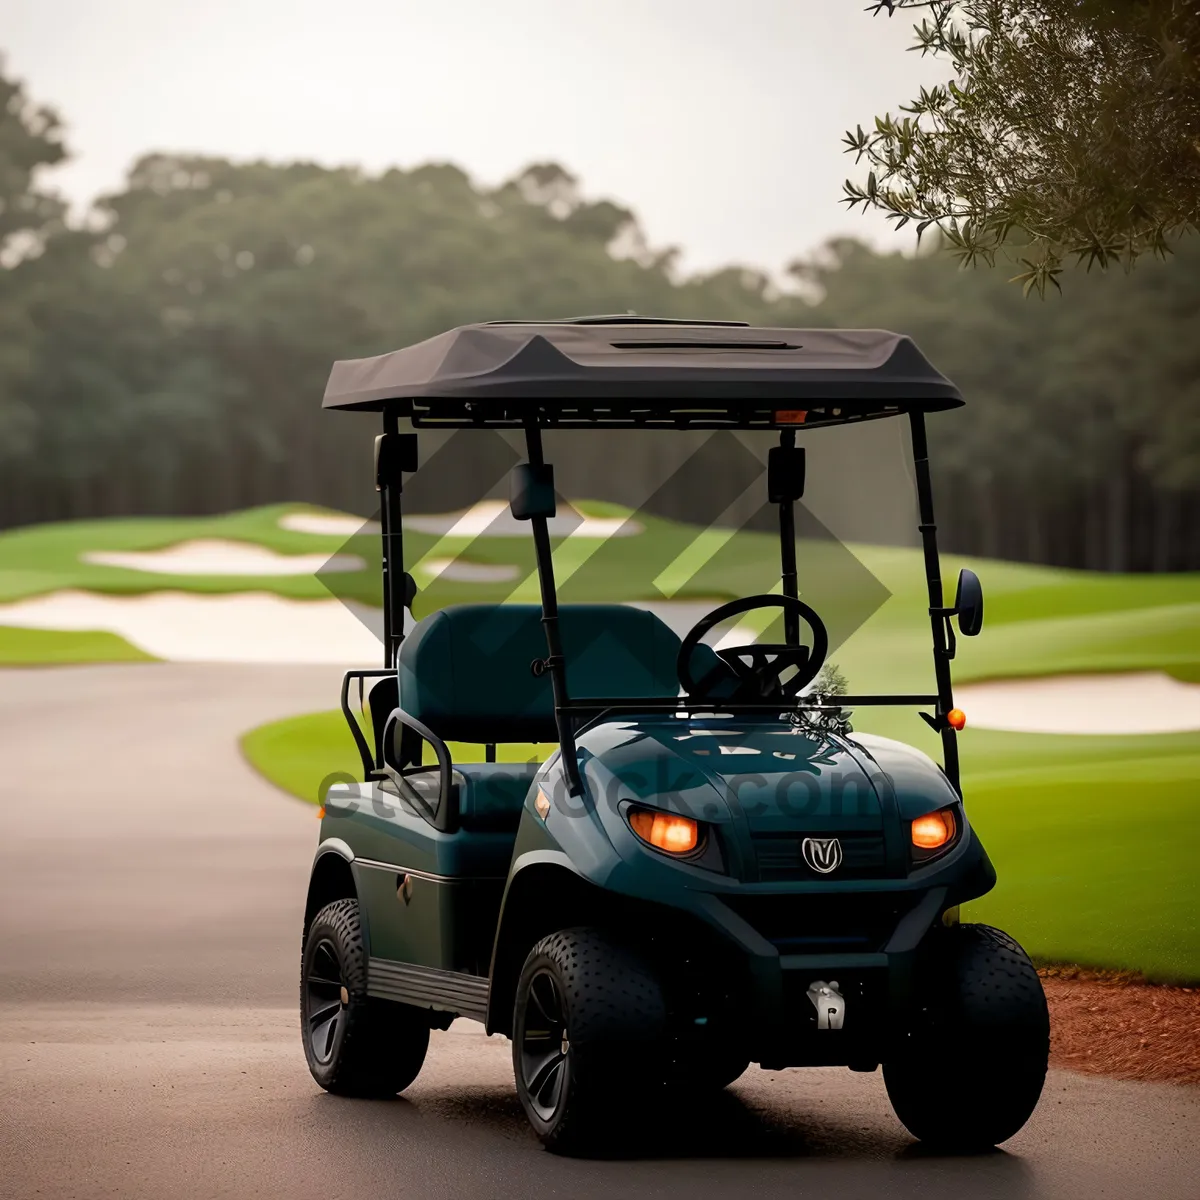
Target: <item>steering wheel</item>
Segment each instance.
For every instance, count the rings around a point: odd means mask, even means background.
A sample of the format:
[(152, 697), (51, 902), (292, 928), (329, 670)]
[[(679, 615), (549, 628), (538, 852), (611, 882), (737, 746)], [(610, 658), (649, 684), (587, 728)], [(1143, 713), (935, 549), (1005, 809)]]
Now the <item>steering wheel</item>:
[[(733, 601), (717, 608), (701, 619), (684, 638), (677, 659), (678, 676), (686, 694), (693, 697), (748, 703), (795, 696), (817, 676), (828, 654), (829, 644), (828, 631), (818, 614), (807, 604), (790, 596), (763, 594)], [(702, 643), (702, 639), (717, 625), (734, 616), (767, 607), (776, 607), (803, 620), (812, 633), (812, 646), (756, 643), (716, 650)], [(785, 681), (780, 676), (790, 667), (796, 668), (795, 674)]]

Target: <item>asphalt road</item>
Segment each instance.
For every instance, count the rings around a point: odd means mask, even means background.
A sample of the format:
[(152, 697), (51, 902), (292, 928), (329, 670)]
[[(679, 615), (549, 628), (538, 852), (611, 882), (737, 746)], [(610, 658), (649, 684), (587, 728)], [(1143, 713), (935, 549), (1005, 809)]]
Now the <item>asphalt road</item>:
[(236, 754), (236, 735), (261, 720), (333, 704), (338, 672), (327, 668), (148, 665), (0, 672), (0, 761), (4, 767), (0, 853), (0, 1194), (6, 1197), (287, 1197), (291, 1200), (404, 1194), (417, 1197), (606, 1196), (1020, 1197), (1125, 1197), (1194, 1200), (1200, 1192), (1200, 1089), (1116, 1082), (1053, 1072), (1038, 1113), (1001, 1151), (972, 1158), (932, 1158), (911, 1141), (890, 1112), (880, 1077), (835, 1070), (752, 1072), (711, 1103), (681, 1111), (645, 1110), (632, 1099), (628, 1116), (655, 1131), (639, 1157), (598, 1162), (563, 1161), (542, 1151), (526, 1126), (513, 1092), (507, 1044), (466, 1021), (435, 1035), (426, 1068), (404, 1099), (358, 1103), (326, 1096), (310, 1081), (300, 1047), (295, 1008), (300, 909), (317, 826), (312, 811), (260, 782)]

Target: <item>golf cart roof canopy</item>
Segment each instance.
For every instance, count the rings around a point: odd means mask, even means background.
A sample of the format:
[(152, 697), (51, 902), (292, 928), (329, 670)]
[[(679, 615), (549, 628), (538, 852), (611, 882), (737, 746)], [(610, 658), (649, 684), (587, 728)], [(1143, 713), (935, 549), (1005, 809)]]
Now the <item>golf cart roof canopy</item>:
[(411, 417), (415, 426), (469, 427), (562, 426), (736, 428), (828, 425), (910, 412), (949, 409), (963, 404), (958, 390), (932, 366), (908, 337), (880, 330), (763, 328), (735, 322), (694, 322), (627, 316), (604, 316), (540, 322), (495, 322), (463, 326), (414, 345), (372, 358), (335, 362), (326, 389), (323, 407), (388, 412)]

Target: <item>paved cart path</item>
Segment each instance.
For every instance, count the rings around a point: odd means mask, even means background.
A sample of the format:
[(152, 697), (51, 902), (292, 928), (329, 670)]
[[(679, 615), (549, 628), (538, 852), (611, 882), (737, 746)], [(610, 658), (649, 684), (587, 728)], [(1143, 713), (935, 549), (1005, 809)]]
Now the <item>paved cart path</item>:
[(464, 1021), (434, 1038), (427, 1067), (405, 1099), (355, 1103), (326, 1096), (309, 1079), (300, 1049), (294, 1006), (300, 904), (317, 827), (311, 810), (262, 784), (236, 754), (236, 735), (257, 721), (329, 706), (338, 674), (326, 668), (151, 665), (0, 672), (0, 755), (5, 836), (0, 841), (0, 1177), (5, 1197), (321, 1197), (407, 1194), (423, 1197), (616, 1196), (1031, 1197), (1141, 1196), (1195, 1200), (1200, 1172), (1200, 1089), (1125, 1083), (1053, 1073), (1039, 1113), (1002, 1151), (978, 1158), (930, 1158), (911, 1142), (890, 1112), (880, 1078), (835, 1070), (750, 1073), (730, 1091), (689, 1114), (629, 1109), (656, 1130), (652, 1153), (627, 1161), (572, 1162), (544, 1154), (527, 1130), (512, 1089), (507, 1043)]

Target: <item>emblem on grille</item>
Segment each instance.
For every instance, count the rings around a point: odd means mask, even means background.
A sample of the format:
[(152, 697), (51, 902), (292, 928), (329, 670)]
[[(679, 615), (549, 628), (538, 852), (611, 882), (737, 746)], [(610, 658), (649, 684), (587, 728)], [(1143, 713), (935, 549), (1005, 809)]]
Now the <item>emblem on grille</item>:
[(827, 875), (837, 869), (843, 861), (842, 843), (836, 838), (804, 838), (800, 849), (805, 862), (812, 870)]
[(843, 1029), (845, 1011), (845, 1000), (839, 989), (837, 980), (831, 981), (817, 980), (810, 985), (807, 994), (817, 1011), (817, 1029)]

